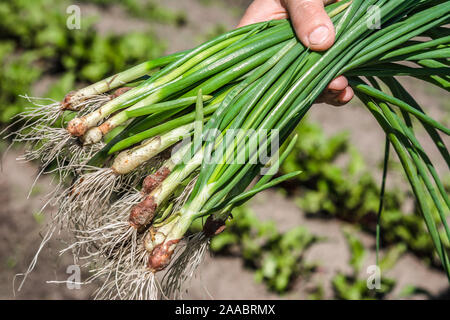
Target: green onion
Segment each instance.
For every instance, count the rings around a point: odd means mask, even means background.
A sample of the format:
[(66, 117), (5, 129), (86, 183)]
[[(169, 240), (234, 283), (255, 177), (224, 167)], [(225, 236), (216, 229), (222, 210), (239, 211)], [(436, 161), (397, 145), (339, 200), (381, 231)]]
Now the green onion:
[[(450, 278), (450, 264), (444, 244), (450, 242), (450, 229), (446, 220), (450, 207), (450, 201), (437, 170), (416, 136), (412, 116), (426, 129), (450, 169), (450, 154), (440, 134), (450, 135), (450, 129), (429, 115), (400, 84), (394, 77), (411, 76), (449, 91), (450, 35), (446, 26), (450, 19), (450, 0), (345, 0), (326, 6), (326, 10), (336, 27), (336, 43), (326, 52), (311, 52), (299, 42), (289, 21), (283, 20), (258, 23), (228, 32), (191, 50), (145, 63), (117, 75), (131, 89), (111, 100), (77, 112), (64, 129), (55, 132), (45, 126), (42, 130), (48, 137), (46, 163), (53, 159), (70, 165), (60, 167), (60, 171), (81, 174), (72, 188), (82, 185), (84, 189), (77, 198), (71, 188), (65, 191), (59, 216), (92, 235), (87, 222), (80, 224), (77, 214), (91, 223), (112, 219), (110, 233), (103, 236), (117, 240), (99, 244), (107, 262), (121, 266), (122, 257), (127, 256), (130, 273), (144, 266), (145, 277), (168, 266), (175, 249), (195, 219), (208, 216), (203, 239), (214, 235), (214, 226), (223, 225), (233, 208), (247, 201), (259, 192), (300, 174), (295, 172), (276, 178), (277, 169), (292, 149), (297, 137), (290, 141), (289, 136), (313, 106), (314, 102), (331, 81), (339, 75), (346, 75), (355, 93), (386, 133), (385, 159), (378, 222), (382, 219), (383, 197), (390, 145), (395, 150), (405, 171), (430, 235), (443, 266)], [(77, 95), (79, 100), (95, 91), (106, 92), (118, 82), (109, 78), (80, 91)], [(120, 207), (114, 200), (124, 194), (135, 200), (120, 215), (121, 222), (106, 207)], [(374, 29), (366, 23), (372, 18), (368, 8), (377, 6), (382, 29)], [(81, 238), (80, 244), (97, 248), (94, 236)], [(182, 147), (164, 161), (160, 160), (166, 149)], [(155, 66), (161, 69), (144, 80), (140, 78)], [(105, 197), (102, 178), (113, 186)], [(137, 245), (142, 245), (144, 253), (137, 258), (134, 254)], [(81, 212), (63, 212), (69, 207), (81, 208)], [(189, 144), (178, 143), (184, 138), (194, 136)], [(110, 287), (126, 288), (130, 283), (120, 283)], [(439, 220), (433, 220), (432, 209), (437, 209)], [(96, 202), (108, 203), (96, 212)], [(387, 85), (389, 92), (379, 87), (378, 80)], [(112, 273), (123, 272), (106, 265)], [(379, 245), (380, 231), (377, 226), (377, 249)], [(133, 188), (142, 183), (141, 192)], [(58, 136), (62, 130), (66, 133), (62, 139)], [(59, 146), (66, 144), (71, 146), (65, 150)], [(264, 168), (267, 174), (259, 176)], [(265, 156), (275, 150), (275, 155)], [(115, 225), (126, 226), (123, 230)]]

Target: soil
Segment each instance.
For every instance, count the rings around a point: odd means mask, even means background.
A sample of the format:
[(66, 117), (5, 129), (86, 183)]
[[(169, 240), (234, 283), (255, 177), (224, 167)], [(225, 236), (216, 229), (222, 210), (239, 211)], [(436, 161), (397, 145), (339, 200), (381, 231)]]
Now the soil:
[[(79, 289), (69, 289), (65, 283), (48, 283), (48, 281), (64, 281), (69, 277), (68, 268), (75, 263), (71, 254), (58, 255), (68, 235), (59, 234), (50, 241), (40, 254), (37, 264), (19, 293), (17, 289), (21, 276), (14, 279), (16, 274), (25, 271), (39, 246), (48, 215), (54, 208), (48, 207), (41, 213), (47, 195), (52, 189), (51, 176), (43, 176), (36, 183), (27, 199), (28, 194), (39, 170), (36, 164), (15, 161), (23, 150), (13, 149), (3, 154), (2, 169), (0, 177), (0, 299), (89, 299), (97, 284), (83, 286)], [(309, 219), (290, 200), (275, 191), (270, 190), (259, 195), (249, 204), (261, 219), (275, 221), (281, 232), (297, 225), (305, 226), (311, 233), (327, 238), (307, 251), (306, 260), (319, 262), (320, 268), (307, 283), (300, 277), (289, 293), (281, 297), (255, 282), (252, 271), (244, 267), (240, 258), (231, 256), (208, 256), (189, 285), (185, 298), (198, 299), (307, 299), (312, 283), (324, 285), (326, 299), (332, 297), (331, 278), (339, 271), (350, 273), (348, 248), (342, 232), (345, 223), (333, 220)], [(249, 0), (212, 1), (186, 0), (160, 0), (161, 5), (186, 11), (188, 23), (182, 27), (165, 26), (139, 21), (126, 16), (118, 7), (101, 11), (93, 5), (86, 6), (86, 12), (100, 15), (101, 21), (98, 26), (100, 32), (118, 32), (127, 26), (127, 30), (149, 28), (155, 30), (160, 36), (170, 40), (168, 52), (185, 49), (203, 41), (202, 36), (219, 23), (230, 29), (236, 24)], [(354, 102), (349, 106), (338, 109), (324, 105), (317, 105), (312, 109), (310, 120), (320, 122), (329, 135), (344, 130), (350, 131), (352, 142), (362, 154), (375, 173), (379, 176), (378, 164), (382, 158), (384, 136), (376, 123), (361, 104)], [(438, 270), (429, 268), (413, 255), (405, 254), (386, 276), (397, 279), (397, 286), (390, 298), (399, 298), (400, 291), (407, 285), (414, 285), (426, 290), (434, 297), (448, 298), (449, 288), (445, 275)], [(441, 118), (449, 112), (446, 97), (442, 97), (435, 91), (430, 91), (416, 82), (407, 82), (408, 87), (419, 101), (425, 103), (432, 116)], [(366, 248), (370, 248), (365, 265), (375, 264), (374, 237), (358, 232)], [(446, 169), (435, 149), (426, 143), (426, 148), (442, 173)], [(81, 281), (89, 276), (82, 268)], [(411, 297), (416, 299), (429, 298), (422, 294)]]

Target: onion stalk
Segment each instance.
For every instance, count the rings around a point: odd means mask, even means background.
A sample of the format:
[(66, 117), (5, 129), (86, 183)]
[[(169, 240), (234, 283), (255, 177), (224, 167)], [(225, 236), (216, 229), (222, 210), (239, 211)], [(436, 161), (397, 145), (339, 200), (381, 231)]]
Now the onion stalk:
[[(450, 277), (450, 264), (444, 244), (450, 241), (450, 231), (446, 220), (450, 207), (450, 202), (437, 171), (415, 135), (413, 117), (424, 127), (450, 169), (450, 155), (441, 135), (450, 135), (450, 129), (426, 113), (394, 77), (411, 76), (449, 91), (449, 80), (450, 37), (445, 26), (450, 20), (450, 1), (418, 0), (345, 0), (325, 7), (336, 27), (336, 43), (326, 52), (311, 52), (299, 42), (288, 20), (264, 22), (233, 30), (193, 49), (166, 58), (167, 65), (125, 93), (86, 113), (78, 112), (65, 128), (68, 137), (84, 143), (83, 149), (101, 144), (101, 149), (85, 163), (98, 171), (93, 180), (98, 187), (89, 206), (78, 205), (70, 214), (99, 221), (98, 233), (106, 223), (106, 238), (111, 240), (100, 242), (100, 253), (109, 261), (120, 263), (119, 257), (127, 256), (128, 265), (145, 269), (133, 279), (146, 279), (169, 265), (174, 252), (195, 219), (206, 217), (204, 230), (172, 266), (166, 288), (171, 295), (181, 288), (181, 279), (186, 279), (200, 261), (208, 238), (221, 231), (233, 208), (247, 201), (257, 193), (301, 173), (297, 171), (275, 179), (276, 170), (292, 149), (291, 135), (330, 81), (340, 75), (347, 76), (356, 94), (383, 129), (401, 161), (444, 269)], [(193, 137), (192, 142), (184, 145), (168, 159), (148, 170), (144, 164), (186, 136)], [(126, 176), (132, 173), (132, 186), (98, 183), (108, 175)], [(377, 6), (382, 29), (374, 29), (366, 23), (372, 18), (368, 6)], [(130, 277), (118, 276), (118, 290), (125, 290)], [(109, 212), (95, 209), (95, 201), (105, 203), (105, 208), (119, 208)], [(128, 82), (139, 74), (135, 69), (122, 75)], [(433, 220), (428, 198), (439, 215), (439, 224)], [(75, 195), (67, 191), (62, 197), (63, 204)], [(90, 230), (86, 224), (78, 223), (81, 234)], [(112, 135), (110, 141), (103, 146), (104, 135)], [(379, 80), (388, 86), (390, 93), (379, 86)], [(121, 199), (134, 199), (124, 205), (120, 204)], [(93, 85), (106, 91), (105, 83)], [(108, 262), (99, 274), (112, 267)], [(138, 69), (143, 72), (146, 66), (142, 65)], [(141, 190), (133, 189), (142, 184)], [(121, 272), (118, 266), (113, 272)], [(425, 36), (427, 40), (416, 40)]]

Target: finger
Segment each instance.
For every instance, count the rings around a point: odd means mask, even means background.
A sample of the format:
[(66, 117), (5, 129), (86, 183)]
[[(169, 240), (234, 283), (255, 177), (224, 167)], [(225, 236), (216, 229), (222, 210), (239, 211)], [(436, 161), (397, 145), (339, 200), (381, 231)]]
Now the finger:
[(323, 103), (330, 104), (334, 105), (337, 98), (337, 96), (342, 92), (336, 93), (332, 93), (324, 91), (316, 100), (315, 103)]
[(326, 103), (335, 106), (342, 106), (350, 102), (354, 95), (353, 89), (349, 86), (340, 92), (336, 94), (325, 93), (321, 96), (320, 100), (316, 101), (319, 103)]
[(325, 51), (333, 45), (335, 38), (335, 31), (334, 26), (327, 14), (324, 8), (324, 4), (323, 0), (283, 0), (286, 6), (297, 35), (304, 45), (315, 51)]
[(286, 10), (281, 3), (280, 0), (254, 0), (247, 9), (244, 15), (239, 23), (237, 27), (240, 27), (251, 24), (270, 20), (285, 19), (289, 17)]
[(327, 90), (333, 92), (340, 92), (345, 89), (348, 85), (348, 80), (343, 76), (339, 76), (331, 82), (330, 83), (326, 89)]
[(326, 90), (320, 95), (316, 101), (316, 103), (326, 103), (335, 106), (341, 106), (346, 104), (351, 101), (354, 95), (353, 89), (349, 86), (348, 86), (343, 89), (343, 90), (336, 92)]
[(350, 102), (354, 95), (354, 93), (353, 89), (349, 86), (348, 86), (340, 93), (336, 99), (336, 102), (341, 104), (342, 105), (346, 104), (349, 102)]

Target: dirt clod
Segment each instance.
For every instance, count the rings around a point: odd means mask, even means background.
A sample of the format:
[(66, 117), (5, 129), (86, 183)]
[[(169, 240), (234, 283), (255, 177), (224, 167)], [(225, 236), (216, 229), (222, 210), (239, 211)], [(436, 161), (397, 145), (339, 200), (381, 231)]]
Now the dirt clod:
[(144, 194), (148, 194), (158, 187), (166, 178), (171, 172), (167, 167), (162, 167), (159, 169), (154, 173), (146, 177), (143, 182), (143, 187), (142, 191)]
[(171, 247), (179, 242), (181, 240), (177, 239), (175, 240), (170, 240), (156, 246), (153, 250), (148, 259), (147, 267), (154, 272), (163, 270), (166, 266), (167, 267), (171, 260), (171, 256), (172, 256), (174, 251)]
[(141, 228), (147, 224), (153, 219), (157, 206), (153, 196), (146, 196), (145, 199), (133, 207), (130, 212), (129, 221), (130, 224), (137, 229)]

